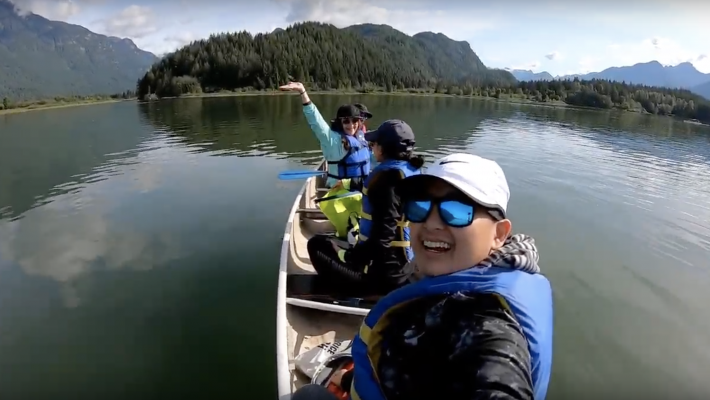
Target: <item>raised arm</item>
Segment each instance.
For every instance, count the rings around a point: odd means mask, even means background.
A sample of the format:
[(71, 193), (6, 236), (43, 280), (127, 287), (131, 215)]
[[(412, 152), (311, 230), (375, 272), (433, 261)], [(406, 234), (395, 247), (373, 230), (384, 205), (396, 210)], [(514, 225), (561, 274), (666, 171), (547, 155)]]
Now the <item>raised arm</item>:
[(330, 128), (330, 124), (324, 119), (318, 109), (311, 101), (303, 84), (299, 82), (290, 82), (286, 85), (280, 86), (280, 90), (286, 91), (299, 92), (303, 106), (303, 112), (311, 129), (321, 144), (326, 147), (341, 147), (341, 138), (337, 135), (333, 134)]

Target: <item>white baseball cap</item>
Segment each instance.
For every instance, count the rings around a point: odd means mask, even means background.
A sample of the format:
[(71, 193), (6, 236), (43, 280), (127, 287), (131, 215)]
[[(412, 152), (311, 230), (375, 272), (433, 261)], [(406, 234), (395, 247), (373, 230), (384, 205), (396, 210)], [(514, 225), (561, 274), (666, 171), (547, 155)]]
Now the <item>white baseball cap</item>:
[(458, 189), (477, 203), (485, 207), (501, 211), (505, 217), (510, 196), (510, 190), (505, 175), (499, 164), (494, 161), (470, 154), (462, 153), (456, 153), (444, 157), (437, 160), (419, 175), (414, 175), (404, 180), (403, 185), (416, 185), (417, 177), (428, 176), (440, 178)]

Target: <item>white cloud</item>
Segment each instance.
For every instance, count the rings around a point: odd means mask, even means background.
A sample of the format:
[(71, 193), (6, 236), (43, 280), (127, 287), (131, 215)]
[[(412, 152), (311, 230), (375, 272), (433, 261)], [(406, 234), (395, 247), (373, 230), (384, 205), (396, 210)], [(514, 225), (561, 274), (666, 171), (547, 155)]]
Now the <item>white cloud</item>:
[(22, 218), (14, 221), (0, 221), (0, 268), (10, 265), (20, 267), (25, 274), (53, 279), (61, 285), (60, 292), (66, 307), (77, 307), (82, 302), (74, 289), (77, 281), (97, 268), (147, 270), (183, 256), (185, 248), (171, 231), (137, 231), (129, 224), (123, 224), (123, 219), (111, 219), (111, 215), (119, 204), (107, 189), (128, 183), (134, 191), (149, 192), (161, 184), (164, 162), (161, 158), (170, 155), (170, 147), (139, 152), (134, 158), (125, 160), (130, 167), (113, 176), (114, 171), (105, 171), (110, 177), (86, 186), (79, 191), (66, 193), (54, 196), (51, 202), (32, 209), (23, 214)]
[(458, 13), (436, 9), (436, 5), (430, 4), (428, 9), (418, 9), (403, 3), (391, 4), (387, 8), (380, 2), (369, 0), (275, 0), (273, 1), (290, 6), (286, 19), (287, 23), (311, 20), (330, 23), (338, 27), (343, 27), (360, 23), (387, 24), (408, 34), (413, 34), (424, 31), (430, 31), (445, 30), (446, 35), (458, 40), (466, 40), (481, 31), (500, 28), (504, 22), (489, 14), (464, 12)]
[(181, 246), (174, 237), (166, 233), (158, 234), (149, 234), (133, 231), (122, 231), (111, 226), (105, 216), (91, 211), (73, 212), (65, 208), (43, 206), (32, 210), (22, 219), (0, 227), (0, 249), (3, 255), (3, 260), (17, 265), (28, 275), (50, 278), (62, 284), (61, 292), (64, 297), (65, 307), (76, 307), (81, 303), (73, 288), (75, 281), (93, 269), (99, 261), (105, 268), (114, 269), (126, 268), (141, 269), (149, 269), (181, 256)]
[(561, 53), (557, 51), (554, 51), (545, 55), (545, 58), (552, 61), (557, 60), (561, 60), (563, 57)]
[(186, 32), (181, 32), (176, 34), (170, 35), (164, 38), (164, 42), (168, 43), (172, 46), (174, 46), (177, 48), (184, 46), (196, 40), (200, 39), (200, 37), (194, 33), (189, 31), (184, 31)]
[(97, 21), (96, 24), (101, 27), (101, 33), (122, 38), (127, 37), (133, 39), (140, 39), (156, 32), (159, 30), (157, 23), (160, 19), (156, 17), (153, 11), (150, 7), (131, 5), (114, 15)]
[(65, 21), (80, 11), (81, 0), (12, 0), (12, 1), (20, 15), (25, 15), (32, 13), (39, 15), (51, 20)]

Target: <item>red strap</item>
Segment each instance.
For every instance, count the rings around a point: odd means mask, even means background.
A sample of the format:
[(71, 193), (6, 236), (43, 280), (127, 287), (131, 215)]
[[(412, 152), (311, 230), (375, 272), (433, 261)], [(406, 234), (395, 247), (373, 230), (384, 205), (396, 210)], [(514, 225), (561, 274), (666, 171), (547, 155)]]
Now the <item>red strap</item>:
[[(344, 391), (342, 387), (330, 381), (327, 386), (327, 390), (332, 393), (340, 400), (348, 400), (349, 396), (348, 392)], [(347, 372), (351, 371), (354, 367), (354, 362), (349, 362), (340, 369), (342, 372), (343, 370)]]

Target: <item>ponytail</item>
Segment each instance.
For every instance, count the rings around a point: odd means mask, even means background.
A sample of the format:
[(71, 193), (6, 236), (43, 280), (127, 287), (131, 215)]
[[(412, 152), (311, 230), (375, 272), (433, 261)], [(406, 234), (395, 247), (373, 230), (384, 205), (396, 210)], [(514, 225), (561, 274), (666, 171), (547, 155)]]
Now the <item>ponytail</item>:
[(416, 169), (418, 169), (422, 168), (425, 162), (423, 156), (419, 155), (412, 155), (410, 151), (409, 153), (409, 157), (407, 161), (410, 165)]
[(382, 146), (383, 154), (386, 159), (398, 160), (407, 161), (410, 165), (416, 169), (420, 169), (424, 165), (425, 161), (422, 155), (413, 155), (413, 141), (411, 145), (407, 146), (405, 151), (401, 151), (402, 147), (400, 145), (394, 146)]

